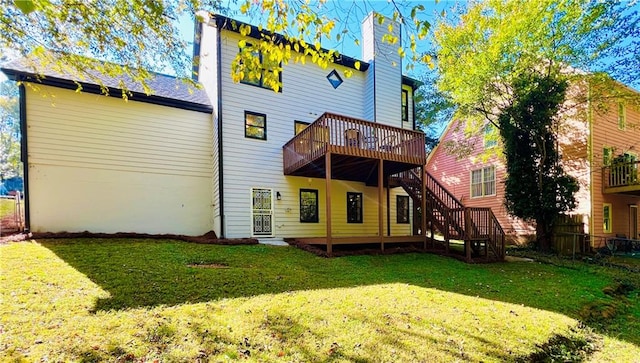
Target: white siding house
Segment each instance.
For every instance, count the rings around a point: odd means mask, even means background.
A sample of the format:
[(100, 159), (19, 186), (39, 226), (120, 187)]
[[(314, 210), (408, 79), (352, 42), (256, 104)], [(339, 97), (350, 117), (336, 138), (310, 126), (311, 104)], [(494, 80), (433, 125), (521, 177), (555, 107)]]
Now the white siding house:
[[(21, 81), (21, 114), (26, 196), (27, 228), (34, 232), (133, 232), (140, 233), (201, 235), (213, 229), (213, 194), (214, 156), (212, 151), (213, 127), (210, 103), (203, 90), (188, 90), (187, 86), (173, 78), (159, 75), (151, 83), (157, 94), (148, 96), (134, 90), (128, 101), (122, 100), (120, 92), (112, 90), (113, 97), (105, 97), (97, 86), (83, 83), (83, 92), (75, 92), (76, 84), (66, 76), (45, 70), (45, 78), (37, 79), (21, 61), (4, 66), (3, 71), (14, 79)], [(107, 86), (114, 80), (105, 79)]]
[[(312, 63), (310, 58), (304, 63), (290, 62), (283, 66), (281, 92), (251, 84), (232, 82), (231, 63), (238, 53), (240, 40), (248, 40), (237, 31), (240, 22), (214, 14), (196, 29), (194, 76), (206, 91), (185, 92), (182, 86), (167, 87), (168, 77), (157, 75), (155, 82), (159, 92), (148, 97), (139, 92), (127, 102), (115, 97), (102, 97), (97, 86), (83, 83), (85, 93), (73, 93), (73, 79), (52, 73), (38, 81), (29, 69), (16, 64), (3, 67), (6, 74), (39, 88), (39, 92), (23, 87), (23, 96), (30, 227), (34, 231), (70, 231), (168, 233), (197, 235), (212, 230), (220, 237), (303, 238), (322, 244), (349, 243), (424, 241), (424, 220), (414, 220), (414, 210), (420, 207), (420, 186), (411, 194), (392, 175), (413, 170), (419, 181), (425, 161), (423, 133), (414, 131), (413, 93), (419, 82), (401, 75), (402, 63), (396, 45), (385, 44), (382, 40), (391, 19), (379, 24), (372, 13), (363, 23), (363, 61), (341, 55), (325, 69)], [(253, 27), (249, 37), (260, 38), (258, 27)], [(400, 25), (394, 23), (393, 34), (399, 37)], [(340, 84), (331, 82), (330, 78), (343, 80)], [(56, 98), (42, 98), (47, 92)]]
[[(282, 66), (282, 88), (280, 92), (250, 84), (232, 82), (230, 65), (238, 53), (240, 40), (253, 41), (241, 35), (238, 30), (240, 23), (219, 15), (213, 15), (197, 29), (195, 50), (200, 63), (196, 71), (198, 81), (204, 85), (210, 95), (217, 95), (217, 100), (213, 102), (217, 119), (215, 132), (222, 144), (217, 152), (221, 193), (215, 195), (214, 205), (221, 205), (220, 225), (214, 230), (218, 235), (231, 238), (246, 237), (274, 237), (278, 238), (327, 237), (327, 200), (331, 205), (331, 235), (337, 237), (380, 236), (380, 228), (385, 236), (409, 236), (413, 235), (414, 222), (410, 217), (397, 219), (397, 196), (408, 196), (402, 188), (386, 188), (381, 199), (376, 185), (358, 180), (332, 179), (327, 197), (327, 181), (317, 175), (287, 175), (283, 171), (283, 148), (296, 134), (296, 125), (311, 124), (327, 112), (377, 124), (414, 130), (412, 94), (418, 82), (401, 75), (401, 59), (397, 51), (397, 45), (386, 44), (381, 40), (389, 23), (379, 24), (372, 13), (363, 23), (363, 55), (368, 62), (362, 61), (358, 70), (354, 65), (357, 60), (342, 56), (325, 68), (313, 64), (309, 56), (305, 64), (292, 61)], [(301, 193), (307, 190), (315, 191), (317, 195), (317, 220), (310, 222), (301, 217)], [(348, 223), (348, 193), (362, 193), (362, 218), (356, 223)], [(257, 116), (264, 125), (258, 138), (246, 134), (248, 126), (244, 120)], [(343, 80), (337, 88), (327, 79), (334, 72)], [(379, 216), (378, 203), (384, 205), (383, 218)], [(267, 202), (255, 196), (258, 192), (267, 197)], [(257, 28), (253, 27), (252, 35), (259, 39)], [(404, 109), (401, 96), (404, 89), (406, 98)], [(366, 135), (358, 135), (364, 147)], [(414, 202), (410, 201), (407, 208), (412, 212)], [(399, 35), (400, 29), (396, 23), (394, 34)], [(350, 78), (345, 73), (354, 72)]]

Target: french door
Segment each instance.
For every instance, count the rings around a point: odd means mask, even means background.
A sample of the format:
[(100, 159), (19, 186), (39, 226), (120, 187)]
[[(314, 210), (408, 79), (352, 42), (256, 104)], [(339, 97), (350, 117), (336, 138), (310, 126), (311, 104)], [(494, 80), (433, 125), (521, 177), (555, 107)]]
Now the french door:
[(252, 211), (251, 215), (252, 225), (252, 236), (272, 237), (274, 235), (273, 230), (273, 194), (272, 189), (262, 188), (251, 188), (252, 206)]

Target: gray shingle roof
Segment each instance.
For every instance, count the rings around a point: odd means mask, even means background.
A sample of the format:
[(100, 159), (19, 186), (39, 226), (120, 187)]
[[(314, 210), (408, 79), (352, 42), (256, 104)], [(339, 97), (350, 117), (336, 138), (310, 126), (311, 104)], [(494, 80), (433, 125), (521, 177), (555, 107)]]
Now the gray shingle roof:
[(37, 63), (24, 58), (15, 60), (4, 65), (0, 69), (12, 79), (36, 82), (57, 87), (76, 89), (78, 85), (74, 82), (82, 83), (83, 91), (93, 93), (101, 93), (99, 82), (109, 88), (109, 95), (116, 97), (121, 97), (122, 86), (132, 93), (130, 100), (152, 103), (204, 112), (212, 112), (211, 102), (206, 92), (201, 85), (197, 88), (175, 77), (156, 73), (152, 73), (150, 79), (145, 82), (152, 89), (148, 96), (141, 85), (125, 75), (117, 77), (108, 76), (94, 70), (85, 71), (85, 75), (73, 75), (54, 70), (50, 67), (37, 66)]

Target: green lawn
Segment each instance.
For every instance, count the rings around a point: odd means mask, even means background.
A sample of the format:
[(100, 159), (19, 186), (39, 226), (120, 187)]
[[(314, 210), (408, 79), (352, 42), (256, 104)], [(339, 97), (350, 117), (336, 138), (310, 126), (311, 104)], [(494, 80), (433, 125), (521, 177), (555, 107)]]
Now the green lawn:
[(10, 215), (14, 214), (15, 210), (15, 200), (11, 199), (0, 198), (0, 218)]
[[(0, 333), (0, 359), (32, 361), (222, 361), (239, 359), (253, 361), (430, 361), (538, 361), (543, 348), (557, 360), (577, 361), (640, 362), (640, 304), (637, 290), (625, 290), (626, 298), (617, 293), (627, 280), (637, 281), (638, 275), (627, 276), (615, 271), (577, 263), (564, 267), (529, 262), (471, 265), (429, 254), (409, 254), (382, 256), (355, 256), (326, 259), (293, 248), (257, 245), (247, 246), (217, 246), (168, 241), (79, 239), (71, 240), (47, 240), (0, 245)], [(587, 328), (578, 319), (588, 322)]]

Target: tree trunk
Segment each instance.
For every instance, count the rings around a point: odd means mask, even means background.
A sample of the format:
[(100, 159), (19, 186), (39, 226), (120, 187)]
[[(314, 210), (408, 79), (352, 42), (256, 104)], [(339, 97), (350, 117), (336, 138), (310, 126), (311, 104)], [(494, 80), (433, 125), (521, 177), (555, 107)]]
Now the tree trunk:
[(552, 243), (552, 229), (549, 225), (546, 220), (542, 219), (536, 221), (536, 233), (537, 249), (541, 252), (550, 252)]

